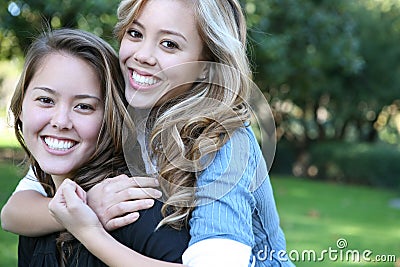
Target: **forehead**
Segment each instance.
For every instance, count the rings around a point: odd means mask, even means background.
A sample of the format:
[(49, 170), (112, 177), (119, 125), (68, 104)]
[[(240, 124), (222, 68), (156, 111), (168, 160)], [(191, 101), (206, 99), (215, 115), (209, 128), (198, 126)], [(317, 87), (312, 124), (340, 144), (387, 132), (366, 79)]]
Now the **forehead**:
[(102, 93), (100, 81), (96, 71), (94, 67), (86, 61), (76, 56), (66, 53), (60, 53), (51, 53), (42, 58), (29, 84), (28, 88), (35, 86), (45, 86), (59, 91), (63, 91), (73, 93), (89, 93), (99, 95)]
[(179, 0), (150, 0), (144, 2), (142, 7), (137, 15), (136, 20), (147, 20), (151, 21), (155, 23), (164, 24), (165, 28), (172, 25), (175, 26), (178, 24), (183, 27), (188, 26), (195, 26), (194, 6), (191, 1)]
[[(70, 75), (71, 79), (76, 75), (80, 74), (80, 71), (85, 73), (85, 74), (89, 73), (95, 76), (96, 71), (93, 65), (92, 65), (86, 60), (80, 57), (63, 51), (58, 52), (53, 52), (48, 54), (41, 59), (38, 65), (36, 72), (34, 75), (35, 76), (44, 72), (49, 73), (54, 73), (54, 75), (63, 74), (64, 72), (65, 76)], [(85, 76), (83, 74), (78, 76)]]

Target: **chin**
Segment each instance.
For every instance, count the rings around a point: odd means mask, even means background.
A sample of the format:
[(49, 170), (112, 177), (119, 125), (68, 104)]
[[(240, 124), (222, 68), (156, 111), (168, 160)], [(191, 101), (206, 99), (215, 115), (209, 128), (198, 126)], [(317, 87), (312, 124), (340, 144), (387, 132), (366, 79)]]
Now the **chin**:
[(44, 167), (41, 167), (41, 168), (44, 172), (49, 174), (53, 176), (67, 176), (71, 173), (71, 169), (67, 169), (60, 167), (62, 168), (57, 168), (54, 166), (48, 168)]

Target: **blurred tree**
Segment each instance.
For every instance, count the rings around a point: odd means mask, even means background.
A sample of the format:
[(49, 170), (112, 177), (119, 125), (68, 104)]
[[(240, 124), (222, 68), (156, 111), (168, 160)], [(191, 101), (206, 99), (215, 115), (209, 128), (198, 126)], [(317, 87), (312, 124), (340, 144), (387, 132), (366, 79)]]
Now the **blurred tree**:
[[(256, 68), (256, 79), (267, 94), (277, 114), (278, 133), (288, 139), (293, 141), (306, 143), (311, 140), (330, 138), (337, 134), (339, 127), (333, 125), (348, 108), (343, 109), (344, 103), (355, 98), (355, 93), (348, 89), (347, 81), (360, 72), (365, 65), (359, 51), (359, 41), (355, 35), (355, 29), (356, 23), (346, 9), (346, 1), (273, 0), (269, 0), (263, 5), (258, 1), (248, 1), (246, 6), (249, 14), (249, 24), (255, 28), (250, 32), (254, 45)], [(257, 14), (260, 9), (265, 15)]]
[(256, 80), (269, 99), (276, 116), (278, 135), (305, 147), (313, 140), (336, 139), (348, 139), (372, 141), (376, 140), (379, 121), (379, 114), (384, 106), (392, 104), (394, 100), (400, 98), (399, 81), (399, 63), (400, 13), (399, 2), (395, 0), (338, 1), (320, 0), (248, 0), (242, 2), (247, 12), (250, 30), (251, 48), (255, 64)]
[(113, 37), (112, 30), (116, 22), (116, 11), (119, 1), (117, 0), (94, 0), (90, 1), (74, 0), (49, 0), (45, 1), (37, 0), (18, 0), (14, 1), (2, 1), (0, 4), (0, 58), (10, 58), (16, 56), (21, 56), (34, 37), (49, 25), (53, 28), (70, 27), (79, 28), (93, 32), (102, 37), (114, 45), (116, 44)]
[[(361, 5), (352, 5), (351, 10), (352, 16), (356, 18), (358, 24), (357, 31), (357, 35), (360, 41), (360, 52), (365, 62), (363, 69), (349, 84), (350, 89), (358, 93), (358, 103), (352, 115), (357, 121), (357, 127), (362, 134), (361, 139), (367, 141), (372, 141), (376, 140), (378, 133), (383, 130), (387, 131), (389, 126), (390, 117), (395, 117), (399, 115), (398, 111), (400, 95), (400, 1), (396, 0), (366, 0), (361, 2)], [(399, 137), (400, 123), (395, 128)]]

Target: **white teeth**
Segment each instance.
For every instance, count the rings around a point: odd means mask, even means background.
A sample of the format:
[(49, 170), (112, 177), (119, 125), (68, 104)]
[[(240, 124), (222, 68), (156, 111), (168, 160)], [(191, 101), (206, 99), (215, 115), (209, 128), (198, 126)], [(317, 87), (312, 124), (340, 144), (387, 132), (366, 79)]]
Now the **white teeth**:
[(159, 81), (158, 80), (151, 76), (143, 76), (134, 71), (132, 75), (132, 79), (137, 83), (144, 86), (150, 86), (155, 84)]
[(74, 142), (70, 141), (59, 140), (49, 137), (45, 137), (44, 140), (50, 149), (59, 150), (60, 150), (64, 151), (69, 149), (74, 146)]

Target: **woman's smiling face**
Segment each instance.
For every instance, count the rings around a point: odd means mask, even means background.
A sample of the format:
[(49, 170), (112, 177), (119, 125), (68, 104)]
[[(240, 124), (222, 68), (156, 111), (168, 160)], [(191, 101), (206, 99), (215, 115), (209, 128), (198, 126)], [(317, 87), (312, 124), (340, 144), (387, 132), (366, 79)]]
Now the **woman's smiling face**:
[(46, 56), (30, 82), (24, 97), (20, 118), (22, 122), (22, 131), (26, 145), (40, 166), (44, 171), (61, 180), (80, 167), (92, 156), (95, 150), (104, 112), (104, 102), (98, 78), (93, 68), (84, 61), (69, 54), (53, 53)]
[(137, 108), (151, 108), (185, 92), (198, 77), (200, 69), (199, 64), (184, 64), (203, 60), (203, 42), (199, 34), (192, 7), (188, 1), (174, 0), (150, 0), (144, 6), (138, 16), (127, 29), (121, 42), (119, 53), (121, 66), (124, 76), (126, 85), (125, 96), (130, 105)]

